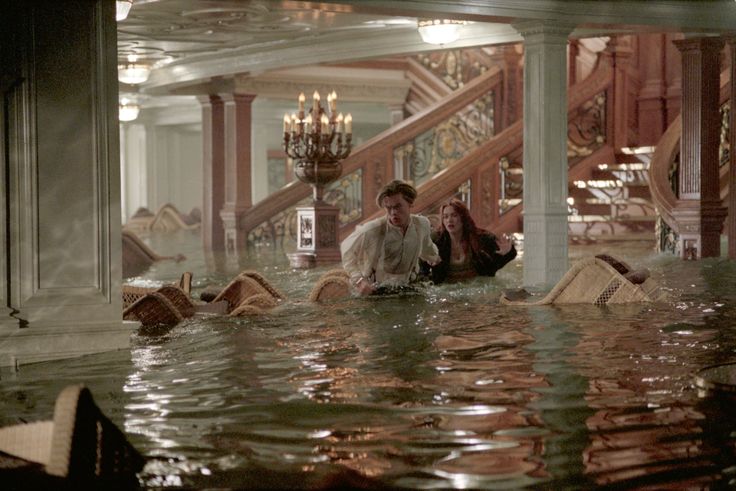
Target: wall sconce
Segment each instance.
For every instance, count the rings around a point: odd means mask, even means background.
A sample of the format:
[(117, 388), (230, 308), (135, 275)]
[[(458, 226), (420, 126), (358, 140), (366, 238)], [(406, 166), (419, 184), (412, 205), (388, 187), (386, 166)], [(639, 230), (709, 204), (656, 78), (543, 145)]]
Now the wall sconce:
[(138, 116), (140, 111), (140, 106), (132, 100), (125, 98), (121, 98), (119, 104), (119, 120), (123, 122), (127, 122), (135, 120)]
[(460, 35), (459, 28), (467, 23), (463, 21), (444, 19), (419, 19), (417, 24), (419, 33), (423, 41), (430, 44), (442, 45), (456, 41)]
[(128, 84), (140, 84), (146, 81), (149, 77), (151, 70), (149, 66), (141, 63), (137, 63), (137, 55), (129, 55), (127, 63), (118, 65), (118, 77), (119, 81)]
[(116, 21), (121, 21), (127, 18), (129, 12), (133, 4), (133, 0), (116, 0)]

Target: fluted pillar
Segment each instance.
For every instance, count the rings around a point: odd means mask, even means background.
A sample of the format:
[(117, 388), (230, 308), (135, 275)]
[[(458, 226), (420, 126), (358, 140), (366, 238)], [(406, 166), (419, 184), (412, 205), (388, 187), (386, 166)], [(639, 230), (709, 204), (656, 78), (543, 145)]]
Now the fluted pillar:
[(523, 193), (524, 207), (524, 285), (550, 287), (556, 283), (568, 269), (567, 176), (567, 78), (566, 55), (567, 37), (573, 27), (536, 21), (514, 25), (524, 39), (524, 104), (523, 111), (524, 133), (523, 145), (524, 185)]
[(203, 174), (202, 178), (203, 190), (202, 221), (201, 228), (204, 251), (224, 251), (224, 229), (220, 213), (224, 204), (225, 157), (224, 152), (225, 147), (224, 112), (224, 104), (222, 98), (216, 95), (198, 96), (202, 109), (203, 163)]
[(613, 133), (610, 144), (617, 149), (630, 146), (629, 135), (629, 91), (630, 79), (628, 74), (630, 61), (633, 54), (630, 45), (625, 38), (615, 36), (610, 39), (604, 52), (604, 56), (609, 56), (614, 70), (613, 90), (611, 91), (613, 99), (610, 105), (613, 111), (612, 121), (613, 125)]
[(720, 255), (720, 235), (726, 211), (720, 204), (719, 165), (720, 118), (719, 111), (720, 70), (719, 57), (725, 41), (710, 36), (674, 41), (682, 56), (682, 134), (680, 146), (679, 195), (681, 204), (672, 212), (680, 224), (680, 249), (682, 256), (687, 258), (716, 257)]
[(736, 61), (736, 37), (731, 37), (727, 39), (730, 50), (730, 102), (729, 139), (731, 146), (729, 168), (729, 184), (727, 229), (728, 237), (728, 257), (731, 259), (736, 259), (736, 102)]
[(251, 146), (252, 120), (252, 103), (256, 96), (247, 94), (221, 94), (220, 96), (224, 103), (224, 119), (223, 123), (224, 137), (224, 190), (225, 194), (223, 207), (220, 213), (224, 230), (225, 250), (228, 256), (234, 256), (247, 247), (247, 235), (239, 226), (240, 219), (252, 205), (251, 180), (252, 151)]

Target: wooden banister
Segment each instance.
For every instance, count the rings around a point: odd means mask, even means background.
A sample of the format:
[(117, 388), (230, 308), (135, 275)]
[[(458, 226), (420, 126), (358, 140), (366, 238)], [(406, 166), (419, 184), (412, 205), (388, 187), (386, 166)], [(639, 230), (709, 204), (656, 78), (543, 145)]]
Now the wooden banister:
[[(462, 88), (398, 124), (377, 135), (353, 151), (351, 155), (342, 162), (343, 176), (364, 168), (363, 185), (364, 206), (363, 217), (375, 211), (376, 207), (371, 198), (381, 181), (386, 182), (393, 177), (393, 148), (433, 128), (479, 98), (501, 82), (502, 74), (500, 69), (493, 68), (469, 82)], [(296, 180), (277, 191), (255, 205), (245, 213), (239, 223), (239, 228), (248, 233), (281, 211), (294, 205), (311, 195), (311, 186)]]
[[(682, 132), (682, 118), (679, 114), (672, 122), (663, 135), (657, 145), (649, 166), (649, 183), (652, 200), (662, 219), (675, 233), (680, 234), (680, 227), (673, 213), (677, 208), (691, 206), (691, 200), (680, 200), (676, 195), (671, 186), (669, 173), (673, 163), (680, 149), (680, 143)], [(720, 93), (719, 98), (720, 104), (724, 104), (729, 99), (730, 93), (729, 83), (730, 79), (729, 69), (722, 71), (720, 78)], [(727, 180), (727, 174), (721, 173), (721, 197), (727, 194), (723, 188), (728, 186), (722, 181)]]
[[(424, 213), (441, 199), (453, 195), (461, 184), (471, 179), (477, 181), (473, 189), (481, 189), (478, 183), (480, 172), (489, 171), (499, 173), (498, 165), (500, 158), (519, 150), (523, 144), (523, 122), (519, 120), (481, 145), (464, 157), (436, 174), (430, 179), (418, 187), (418, 196), (413, 206), (413, 213)], [(570, 88), (568, 99), (568, 115), (573, 115), (577, 109), (598, 94), (611, 88), (613, 81), (613, 68), (606, 58), (602, 58), (594, 71), (584, 80), (577, 83)], [(499, 217), (497, 207), (494, 216), (488, 217), (474, 213), (478, 225), (499, 232), (506, 232), (514, 229), (522, 210), (522, 205), (517, 205)], [(341, 239), (346, 237), (358, 223), (352, 223), (341, 227), (340, 233)], [(376, 209), (374, 213), (364, 219), (372, 219), (381, 216), (381, 211)], [(495, 188), (491, 191), (497, 194), (491, 199), (497, 199), (499, 189)]]

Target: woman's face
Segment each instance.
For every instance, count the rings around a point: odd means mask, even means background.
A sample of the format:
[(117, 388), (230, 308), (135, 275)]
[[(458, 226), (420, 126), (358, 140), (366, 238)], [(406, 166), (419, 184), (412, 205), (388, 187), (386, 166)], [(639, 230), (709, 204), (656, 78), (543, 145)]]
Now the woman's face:
[(442, 213), (442, 221), (443, 225), (448, 232), (452, 234), (462, 234), (463, 228), (462, 220), (461, 216), (453, 206), (449, 205), (443, 208)]

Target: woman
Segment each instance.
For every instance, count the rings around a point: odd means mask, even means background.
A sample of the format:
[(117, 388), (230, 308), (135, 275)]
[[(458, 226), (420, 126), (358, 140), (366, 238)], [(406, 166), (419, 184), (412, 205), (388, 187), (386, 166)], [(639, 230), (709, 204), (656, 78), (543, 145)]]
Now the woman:
[(496, 272), (516, 257), (517, 252), (512, 241), (505, 236), (500, 239), (493, 234), (477, 227), (468, 209), (462, 201), (453, 198), (441, 206), (440, 211), (441, 222), (439, 228), (431, 236), (438, 249), (442, 261), (434, 267), (422, 262), (422, 271), (430, 276), (434, 283), (463, 281), (478, 276), (494, 276)]

